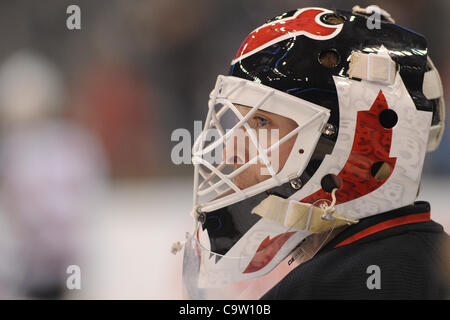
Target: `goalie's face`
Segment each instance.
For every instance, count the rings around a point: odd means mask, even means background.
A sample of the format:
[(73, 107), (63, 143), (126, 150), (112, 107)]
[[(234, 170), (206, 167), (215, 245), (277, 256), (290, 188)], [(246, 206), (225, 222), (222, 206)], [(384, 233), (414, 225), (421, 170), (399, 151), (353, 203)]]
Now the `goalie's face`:
[[(260, 145), (266, 146), (268, 148), (277, 142), (297, 127), (297, 123), (291, 119), (272, 113), (261, 110), (258, 110), (247, 122), (250, 127), (254, 131)], [(241, 129), (227, 141), (223, 153), (223, 157), (237, 169), (249, 161), (252, 157), (252, 149), (254, 146), (250, 140), (246, 129)], [(250, 187), (271, 177), (265, 165), (261, 160), (256, 163), (251, 165), (241, 173), (234, 177), (233, 181), (241, 190)], [(268, 153), (269, 160), (277, 173), (282, 169), (286, 162), (295, 142), (297, 135), (295, 135), (283, 143), (273, 152)], [(251, 110), (251, 108), (239, 105), (236, 106), (240, 113), (244, 116)], [(238, 134), (243, 134), (244, 139), (239, 139)]]

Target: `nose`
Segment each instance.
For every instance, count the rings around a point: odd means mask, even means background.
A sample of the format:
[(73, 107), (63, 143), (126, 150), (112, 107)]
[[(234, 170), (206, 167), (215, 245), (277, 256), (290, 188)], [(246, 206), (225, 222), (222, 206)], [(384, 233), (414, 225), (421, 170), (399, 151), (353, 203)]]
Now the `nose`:
[(248, 160), (248, 153), (247, 142), (248, 138), (243, 129), (236, 129), (225, 142), (225, 146), (222, 153), (223, 158), (226, 164), (230, 164), (234, 165), (243, 164)]

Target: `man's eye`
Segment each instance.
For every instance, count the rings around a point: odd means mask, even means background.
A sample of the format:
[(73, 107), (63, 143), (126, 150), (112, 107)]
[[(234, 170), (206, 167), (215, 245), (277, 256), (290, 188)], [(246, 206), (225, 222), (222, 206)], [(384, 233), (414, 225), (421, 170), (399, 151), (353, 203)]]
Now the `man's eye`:
[(264, 126), (268, 124), (269, 122), (270, 121), (262, 117), (258, 116), (255, 117), (255, 118), (257, 122), (258, 126)]

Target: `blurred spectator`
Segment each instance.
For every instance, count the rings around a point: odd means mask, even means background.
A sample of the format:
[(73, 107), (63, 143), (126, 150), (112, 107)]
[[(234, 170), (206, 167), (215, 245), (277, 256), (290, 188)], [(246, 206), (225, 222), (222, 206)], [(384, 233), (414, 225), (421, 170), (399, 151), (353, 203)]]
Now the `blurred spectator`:
[(112, 176), (120, 178), (139, 178), (154, 175), (161, 171), (160, 163), (161, 155), (161, 139), (158, 128), (160, 124), (159, 115), (155, 111), (151, 102), (152, 96), (149, 89), (141, 79), (125, 64), (98, 61), (84, 71), (79, 80), (79, 85), (75, 91), (71, 112), (77, 121), (84, 124), (98, 134), (104, 144), (106, 153), (111, 164)]
[(35, 53), (23, 51), (15, 53), (0, 65), (0, 111), (3, 133), (0, 143), (0, 170), (3, 205), (18, 243), (15, 258), (17, 265), (13, 266), (20, 283), (10, 283), (20, 295), (32, 298), (61, 298), (66, 291), (66, 268), (72, 264), (81, 264), (78, 249), (78, 244), (83, 235), (81, 228), (83, 224), (85, 207), (90, 196), (103, 181), (106, 169), (101, 149), (94, 137), (81, 127), (61, 118), (61, 110), (65, 96), (62, 78), (56, 68), (49, 62)]

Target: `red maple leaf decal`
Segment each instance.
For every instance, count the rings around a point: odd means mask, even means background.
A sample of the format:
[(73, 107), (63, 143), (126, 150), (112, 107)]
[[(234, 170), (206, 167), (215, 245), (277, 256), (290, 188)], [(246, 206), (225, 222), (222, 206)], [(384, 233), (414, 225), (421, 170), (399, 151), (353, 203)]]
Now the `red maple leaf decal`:
[[(350, 154), (343, 168), (337, 176), (342, 183), (340, 187), (336, 192), (336, 204), (343, 203), (363, 196), (374, 191), (386, 182), (393, 171), (396, 162), (396, 158), (389, 158), (392, 140), (392, 128), (384, 128), (379, 121), (379, 116), (382, 111), (388, 109), (387, 102), (381, 90), (378, 95), (369, 111), (358, 111), (354, 140)], [(372, 176), (371, 169), (374, 164), (380, 162), (387, 163), (390, 167), (390, 172), (389, 176), (381, 180)], [(321, 189), (301, 200), (301, 202), (308, 203), (313, 203), (320, 199), (326, 199), (331, 201), (331, 193), (325, 191)]]

